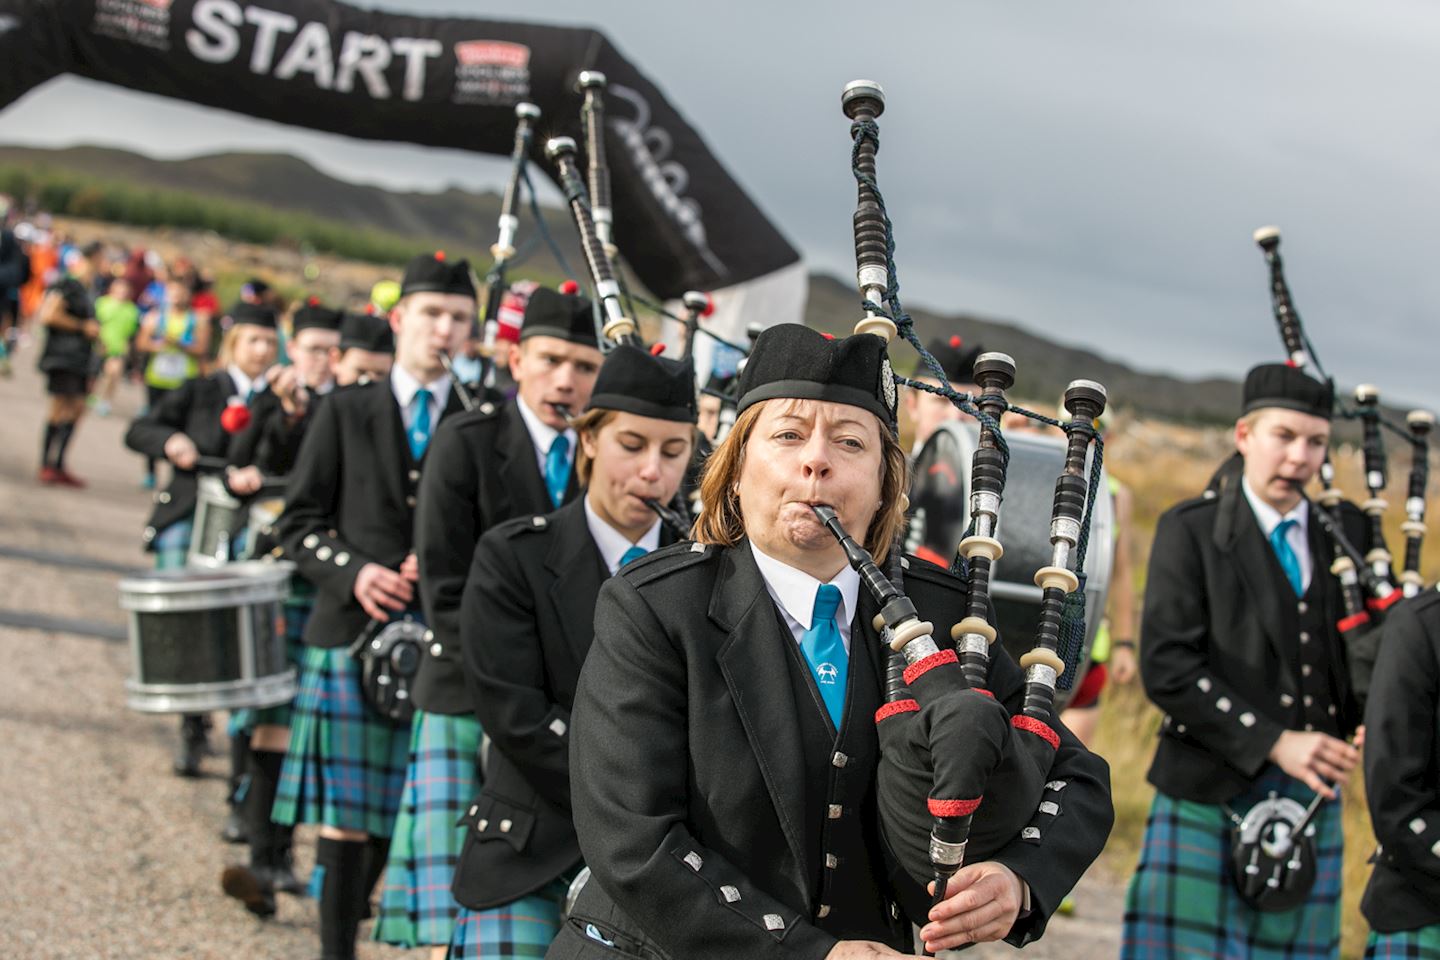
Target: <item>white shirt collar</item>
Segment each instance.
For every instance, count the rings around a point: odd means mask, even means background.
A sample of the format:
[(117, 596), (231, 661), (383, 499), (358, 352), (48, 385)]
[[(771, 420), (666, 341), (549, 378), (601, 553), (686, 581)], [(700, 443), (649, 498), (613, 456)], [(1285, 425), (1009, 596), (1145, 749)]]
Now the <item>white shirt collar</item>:
[(1263, 534), (1267, 540), (1276, 527), (1284, 520), (1293, 520), (1297, 523), (1289, 536), (1295, 537), (1298, 533), (1298, 541), (1304, 543), (1308, 535), (1308, 500), (1302, 496), (1297, 506), (1282, 516), (1277, 509), (1259, 498), (1254, 492), (1247, 479), (1242, 476), (1242, 489), (1246, 498), (1250, 505)]
[[(393, 393), (400, 408), (408, 414), (416, 393), (421, 389), (422, 385), (416, 377), (397, 363), (392, 369), (390, 379)], [(451, 377), (447, 374), (443, 374), (434, 380), (423, 385), (430, 392), (436, 403), (436, 413), (443, 411), (448, 403), (449, 392), (451, 387)]]
[(622, 557), (631, 548), (637, 546), (651, 552), (658, 548), (660, 537), (660, 520), (657, 515), (655, 522), (641, 537), (638, 542), (632, 544), (629, 539), (598, 515), (592, 508), (587, 495), (584, 499), (584, 509), (590, 534), (598, 549), (605, 564), (612, 576), (618, 571)]
[[(751, 541), (749, 546), (772, 599), (782, 611), (796, 641), (811, 627), (815, 597), (822, 582), (810, 575), (765, 554)], [(855, 615), (860, 584), (859, 575), (847, 565), (828, 583), (840, 589), (841, 603), (836, 613), (836, 622), (848, 651), (850, 646), (851, 622)]]
[[(525, 401), (517, 394), (514, 400), (535, 448), (542, 476), (544, 475), (545, 463), (551, 446), (559, 432), (541, 420), (537, 414), (530, 409)], [(576, 446), (576, 436), (574, 431), (568, 428), (563, 432), (569, 441), (567, 460), (573, 462)]]
[(257, 381), (247, 376), (238, 366), (232, 364), (227, 367), (226, 371), (235, 385), (237, 393), (241, 398), (247, 398), (253, 388), (256, 393), (263, 392), (269, 384), (265, 380), (260, 380), (257, 386)]

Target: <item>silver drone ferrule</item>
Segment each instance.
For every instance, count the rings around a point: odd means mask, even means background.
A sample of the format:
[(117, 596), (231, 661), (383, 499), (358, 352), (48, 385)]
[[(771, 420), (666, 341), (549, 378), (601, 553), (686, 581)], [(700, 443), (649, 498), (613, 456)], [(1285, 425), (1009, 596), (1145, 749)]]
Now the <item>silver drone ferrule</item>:
[(1026, 670), (1026, 683), (1033, 683), (1042, 684), (1053, 691), (1056, 685), (1058, 675), (1054, 668), (1047, 664), (1033, 663)]
[(511, 213), (499, 217), (499, 238), (497, 242), (497, 248), (504, 250), (512, 250), (519, 223), (519, 218)]
[(901, 652), (908, 665), (912, 665), (940, 652), (932, 636), (927, 634), (911, 641), (902, 647)]
[(936, 864), (957, 867), (963, 864), (967, 841), (961, 841), (957, 843), (944, 841), (937, 838), (932, 834), (930, 838), (929, 851), (931, 863)]
[(1426, 509), (1426, 504), (1423, 498), (1415, 497), (1411, 497), (1406, 500), (1405, 507), (1407, 518), (1412, 521), (1418, 521), (1422, 520)]

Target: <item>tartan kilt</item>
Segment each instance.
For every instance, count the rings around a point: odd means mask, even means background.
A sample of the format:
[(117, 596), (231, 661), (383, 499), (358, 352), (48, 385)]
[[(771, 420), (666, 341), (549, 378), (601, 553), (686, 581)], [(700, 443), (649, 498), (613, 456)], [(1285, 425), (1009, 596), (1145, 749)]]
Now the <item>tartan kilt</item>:
[(390, 837), (398, 809), (405, 770), (407, 727), (390, 722), (371, 708), (360, 688), (360, 665), (351, 657), (347, 647), (324, 648), (308, 646), (302, 651), (300, 689), (294, 702), (290, 738), (271, 818), (278, 824), (318, 823), (341, 829), (362, 831), (374, 837)]
[(179, 569), (186, 566), (193, 533), (193, 521), (188, 518), (176, 522), (157, 535), (151, 545), (155, 558), (155, 566), (157, 570), (166, 570)]
[[(287, 661), (300, 671), (304, 648), (303, 633), (313, 607), (313, 592), (300, 602), (294, 600), (293, 596), (282, 605)], [(231, 735), (241, 732), (252, 733), (256, 727), (263, 725), (290, 727), (293, 701), (269, 707), (239, 710), (232, 713), (229, 726)], [(291, 577), (292, 591), (297, 583), (305, 583), (297, 577)]]
[(477, 761), (482, 729), (474, 715), (448, 715), (416, 711), (412, 723), (408, 766), (385, 871), (385, 880), (372, 939), (406, 947), (448, 945), (460, 907), (450, 891), (466, 829), (458, 823), (478, 790)]
[[(1179, 800), (1157, 792), (1148, 820), (1138, 866), (1127, 890), (1121, 960), (1147, 960), (1177, 957), (1216, 957), (1261, 960), (1339, 958), (1343, 829), (1339, 802), (1324, 802), (1315, 816), (1316, 880), (1306, 904), (1294, 910), (1270, 914), (1253, 910), (1240, 897), (1230, 876), (1231, 824), (1219, 805)], [(1306, 805), (1313, 796), (1311, 789), (1269, 764), (1251, 787), (1228, 804), (1239, 816), (1273, 791)]]
[(570, 875), (553, 882), (542, 890), (503, 906), (476, 911), (461, 907), (446, 960), (530, 960), (543, 957), (560, 930), (562, 908), (569, 885)]
[(1432, 924), (1417, 929), (1388, 933), (1370, 932), (1364, 955), (1365, 960), (1436, 960), (1440, 960), (1440, 924)]

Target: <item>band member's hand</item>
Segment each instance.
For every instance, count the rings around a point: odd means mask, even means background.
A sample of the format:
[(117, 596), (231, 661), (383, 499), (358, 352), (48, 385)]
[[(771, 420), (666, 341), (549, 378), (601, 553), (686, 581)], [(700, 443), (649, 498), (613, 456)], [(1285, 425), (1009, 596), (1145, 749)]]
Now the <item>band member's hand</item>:
[(1338, 792), (1329, 784), (1340, 784), (1359, 762), (1359, 751), (1348, 743), (1319, 732), (1286, 731), (1282, 733), (1270, 750), (1269, 759), (1275, 763), (1287, 774), (1302, 781), (1328, 799), (1334, 799)]
[(178, 468), (184, 470), (193, 469), (198, 459), (199, 453), (192, 439), (185, 434), (177, 431), (167, 439), (164, 446), (164, 453), (167, 459)]
[(273, 369), (269, 386), (281, 403), (285, 415), (294, 417), (303, 414), (308, 397), (303, 389), (299, 376), (291, 365)]
[(418, 583), (419, 577), (418, 560), (416, 555), (413, 551), (407, 554), (400, 567), (399, 572), (401, 576), (413, 583)]
[(1357, 727), (1353, 739), (1353, 744), (1356, 750), (1363, 750), (1365, 739), (1366, 729), (1364, 723)]
[(263, 483), (263, 475), (258, 467), (251, 465), (242, 467), (230, 467), (226, 474), (226, 484), (233, 493), (244, 496), (254, 493), (259, 490)]
[(413, 588), (410, 581), (397, 572), (373, 562), (364, 565), (357, 575), (353, 589), (355, 597), (367, 614), (376, 620), (389, 621), (392, 612), (399, 612), (405, 609), (413, 597)]
[(1022, 881), (1012, 869), (998, 862), (986, 861), (963, 867), (949, 880), (945, 899), (932, 910), (920, 935), (931, 953), (967, 944), (1000, 940), (1011, 930), (1022, 908), (1024, 895)]
[(1112, 648), (1109, 660), (1109, 676), (1117, 683), (1125, 685), (1133, 681), (1138, 671), (1138, 666), (1135, 652), (1131, 647), (1117, 646)]
[(888, 958), (914, 956), (900, 953), (882, 943), (870, 941), (851, 940), (838, 942), (826, 956), (826, 960), (868, 960), (872, 958), (883, 957)]

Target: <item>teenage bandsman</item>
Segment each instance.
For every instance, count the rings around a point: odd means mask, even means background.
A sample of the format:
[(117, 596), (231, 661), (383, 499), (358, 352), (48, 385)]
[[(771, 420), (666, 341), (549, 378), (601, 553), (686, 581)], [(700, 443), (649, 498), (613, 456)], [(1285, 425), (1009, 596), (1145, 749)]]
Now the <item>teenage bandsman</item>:
[(442, 956), (450, 942), (459, 906), (449, 889), (465, 832), (456, 824), (474, 796), (481, 729), (464, 679), (460, 643), (460, 608), (477, 541), (488, 530), (515, 516), (547, 513), (579, 495), (573, 468), (577, 439), (567, 420), (587, 403), (601, 362), (589, 301), (537, 287), (527, 305), (521, 343), (512, 351), (510, 370), (519, 390), (514, 401), (500, 405), (490, 400), (445, 424), (436, 437), (433, 455), (421, 486), (416, 538), (421, 596), (434, 639), (421, 663), (414, 690), (415, 713), (404, 795), (386, 874), (375, 938), (407, 946), (426, 946)]
[(372, 313), (345, 312), (341, 320), (338, 356), (331, 370), (337, 387), (346, 387), (357, 384), (363, 384), (389, 376), (393, 365), (395, 350), (394, 334), (387, 319)]
[[(874, 716), (883, 702), (884, 646), (872, 625), (878, 609), (833, 537), (813, 516), (812, 504), (828, 503), (882, 563), (901, 525), (907, 461), (889, 426), (896, 412), (883, 340), (866, 334), (830, 341), (806, 327), (780, 324), (761, 333), (740, 380), (738, 422), (708, 460), (695, 539), (635, 561), (600, 588), (593, 640), (577, 690), (571, 723), (571, 800), (581, 851), (593, 874), (547, 955), (552, 958), (646, 956), (706, 959), (891, 957), (911, 948), (913, 922), (931, 950), (1004, 937), (1019, 946), (1042, 932), (1050, 914), (1103, 845), (1111, 820), (1107, 767), (1060, 727), (1052, 777), (1065, 783), (1055, 828), (1016, 836), (993, 860), (967, 864), (952, 878), (940, 904), (927, 915), (908, 917), (898, 908), (878, 832), (875, 796), (879, 749)], [(949, 625), (959, 619), (966, 599), (963, 584), (942, 570), (911, 560), (904, 585), (924, 618)], [(1019, 667), (997, 646), (989, 677), (990, 690), (1013, 711), (1018, 709), (1025, 685)]]
[(401, 299), (389, 317), (396, 339), (395, 365), (389, 378), (335, 392), (323, 402), (308, 430), (287, 489), (287, 506), (279, 525), (285, 553), (318, 591), (306, 630), (300, 686), (294, 706), (290, 742), (272, 815), (279, 824), (319, 823), (316, 861), (319, 876), (321, 946), (325, 960), (353, 960), (357, 930), (384, 862), (403, 784), (409, 730), (375, 711), (361, 691), (359, 665), (347, 650), (368, 624), (419, 610), (412, 540), (415, 504), (434, 427), (463, 407), (439, 356), (459, 348), (474, 322), (475, 294), (468, 264), (438, 254), (417, 256), (405, 270)]
[[(1128, 892), (1122, 957), (1133, 958), (1188, 956), (1295, 958), (1339, 956), (1342, 828), (1335, 787), (1358, 762), (1358, 751), (1346, 741), (1360, 720), (1336, 623), (1343, 617), (1340, 583), (1329, 571), (1333, 549), (1303, 489), (1323, 463), (1331, 434), (1332, 388), (1289, 366), (1271, 363), (1251, 369), (1243, 387), (1243, 413), (1233, 432), (1243, 469), (1222, 473), (1216, 493), (1182, 503), (1160, 517), (1152, 549), (1142, 619), (1141, 674), (1148, 696), (1166, 714), (1148, 780), (1157, 788), (1137, 869)], [(1231, 880), (1232, 826), (1273, 793), (1306, 806), (1319, 791), (1326, 799), (1313, 820), (1316, 876), (1308, 894), (1290, 909), (1273, 909)], [(1348, 535), (1361, 544), (1362, 518), (1346, 509)]]
[(452, 942), (451, 959), (538, 957), (558, 933), (562, 901), (581, 859), (570, 815), (569, 731), (576, 684), (592, 638), (595, 601), (603, 581), (629, 562), (676, 540), (645, 501), (671, 502), (683, 480), (695, 442), (695, 387), (690, 366), (622, 345), (606, 356), (586, 411), (573, 423), (580, 445), (575, 468), (586, 495), (547, 516), (517, 518), (492, 530), (481, 539), (462, 603), (461, 634), (474, 709), (491, 741), (483, 787), (466, 812), (467, 842), (456, 873), (455, 894), (465, 905)]
[(1433, 589), (1392, 609), (1387, 616), (1365, 712), (1364, 772), (1368, 804), (1379, 847), (1373, 861), (1375, 866), (1360, 907), (1372, 930), (1365, 954), (1366, 958), (1440, 958), (1440, 595)]
[[(131, 449), (157, 459), (168, 459), (174, 467), (167, 487), (155, 494), (155, 506), (142, 536), (147, 550), (154, 552), (159, 570), (183, 567), (190, 547), (198, 490), (199, 457), (226, 458), (231, 438), (222, 425), (222, 415), (232, 402), (251, 403), (266, 387), (264, 375), (277, 358), (276, 316), (269, 308), (239, 301), (228, 313), (231, 323), (219, 350), (222, 369), (208, 376), (190, 379), (161, 395), (145, 414), (132, 423), (124, 440)], [(181, 742), (174, 762), (177, 775), (197, 776), (206, 743), (204, 721), (199, 715), (187, 715), (182, 719)], [(244, 763), (232, 764), (232, 768), (244, 769)]]

